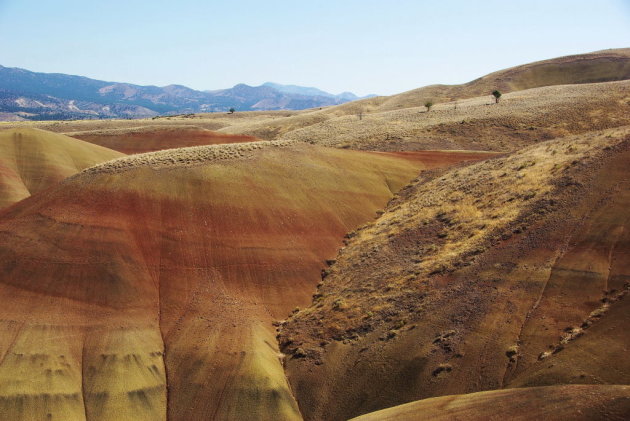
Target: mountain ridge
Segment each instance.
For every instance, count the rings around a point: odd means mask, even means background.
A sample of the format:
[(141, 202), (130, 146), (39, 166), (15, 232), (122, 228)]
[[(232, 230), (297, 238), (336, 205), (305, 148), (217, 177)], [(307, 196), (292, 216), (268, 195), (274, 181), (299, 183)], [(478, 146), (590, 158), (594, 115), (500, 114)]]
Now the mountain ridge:
[(152, 85), (139, 85), (123, 82), (109, 82), (75, 75), (35, 72), (24, 69), (0, 65), (0, 120), (20, 119), (29, 120), (39, 120), (89, 118), (143, 118), (161, 115), (183, 114), (199, 112), (225, 112), (233, 108), (238, 111), (271, 110), (296, 110), (340, 104), (361, 98), (349, 92), (335, 95), (313, 88), (305, 88), (294, 85), (266, 84), (259, 86), (250, 86), (242, 83), (226, 89), (199, 91), (176, 83), (161, 87)]

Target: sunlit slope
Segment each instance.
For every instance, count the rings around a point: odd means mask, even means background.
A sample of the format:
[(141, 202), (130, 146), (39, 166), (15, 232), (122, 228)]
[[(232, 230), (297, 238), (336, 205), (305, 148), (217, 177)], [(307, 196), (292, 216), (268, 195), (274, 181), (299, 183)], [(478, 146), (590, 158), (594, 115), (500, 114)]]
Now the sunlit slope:
[(510, 155), (432, 176), (421, 176), (413, 187), (403, 190), (378, 220), (349, 236), (348, 245), (341, 251), (310, 306), (293, 316), (282, 328), (280, 340), (283, 351), (294, 356), (287, 363), (288, 376), (306, 419), (343, 419), (423, 398), (503, 388), (571, 383), (596, 384), (630, 384), (630, 367), (622, 357), (630, 342), (627, 329), (628, 313), (624, 298), (630, 287), (628, 222), (630, 159), (630, 129), (626, 127), (548, 141)]
[(563, 421), (568, 419), (577, 421), (614, 420), (623, 421), (630, 412), (630, 386), (603, 386), (581, 385), (579, 386), (560, 386), (502, 390), (433, 398), (393, 407), (355, 418), (354, 421), (418, 421), (427, 420), (446, 421), (457, 420), (482, 421), (517, 420), (521, 421), (537, 419)]
[(79, 139), (128, 154), (134, 154), (174, 148), (209, 145), (217, 144), (250, 142), (259, 140), (252, 136), (221, 133), (194, 126), (168, 125), (149, 125), (144, 127), (74, 132), (69, 134)]
[[(319, 144), (356, 149), (378, 150), (467, 149), (510, 151), (544, 140), (630, 124), (630, 81), (574, 85), (564, 85), (530, 89), (505, 94), (498, 105), (488, 96), (472, 98), (464, 101), (437, 104), (428, 113), (424, 107), (366, 113), (360, 118), (356, 115), (349, 115), (332, 118), (285, 133), (288, 138)], [(308, 115), (290, 117), (305, 119)]]
[[(630, 49), (617, 49), (560, 58), (533, 63), (499, 71), (462, 85), (433, 85), (387, 97), (376, 97), (272, 120), (242, 119), (219, 130), (229, 133), (244, 133), (267, 139), (306, 137), (320, 143), (354, 144), (363, 143), (363, 148), (383, 149), (388, 142), (414, 142), (417, 149), (423, 143), (432, 143), (435, 150), (437, 140), (457, 140), (461, 142), (479, 140), (486, 141), (483, 135), (493, 125), (491, 133), (497, 136), (513, 134), (516, 129), (520, 137), (541, 138), (541, 132), (530, 132), (530, 127), (539, 130), (545, 128), (546, 113), (554, 112), (553, 101), (563, 108), (573, 105), (571, 99), (583, 84), (596, 84), (630, 79)], [(607, 108), (606, 113), (627, 113), (627, 98), (617, 104), (614, 84), (610, 84), (602, 93), (591, 92), (595, 97), (576, 110), (585, 115), (577, 113), (560, 117), (573, 125), (578, 121), (592, 121), (589, 114), (598, 113), (598, 109)], [(502, 101), (518, 97), (518, 91), (533, 90), (537, 96), (546, 97), (546, 101), (534, 97), (529, 101), (531, 110), (512, 109), (502, 116), (504, 121), (495, 121), (497, 108), (486, 107), (495, 102), (490, 93), (499, 89), (503, 94)], [(427, 101), (435, 104), (431, 113), (423, 115)], [(439, 110), (456, 110), (439, 116), (433, 113)], [(572, 85), (573, 89), (565, 88), (566, 92), (556, 89), (561, 85)], [(527, 118), (538, 111), (537, 119)], [(447, 127), (430, 127), (442, 123)], [(604, 128), (591, 125), (591, 130)], [(457, 126), (461, 121), (465, 126)]]
[(19, 201), (56, 183), (71, 175), (75, 174), (83, 169), (105, 161), (123, 156), (121, 153), (66, 136), (36, 129), (23, 128), (0, 131), (0, 209)]
[(104, 420), (160, 420), (227, 419), (300, 419), (300, 413), (286, 381), (271, 321), (284, 318), (294, 307), (308, 304), (326, 259), (334, 255), (344, 233), (373, 218), (377, 209), (424, 167), (421, 161), (394, 156), (324, 148), (288, 142), (260, 143), (198, 147), (138, 155), (107, 162), (68, 179), (59, 186), (32, 197), (0, 214), (0, 403), (9, 419), (56, 418)]
[(504, 93), (547, 86), (605, 82), (630, 79), (630, 48), (604, 50), (591, 53), (567, 56), (526, 64), (495, 72), (461, 85), (433, 85), (406, 92), (389, 97), (379, 105), (379, 110), (391, 110), (401, 108), (418, 107), (423, 106), (427, 100), (431, 100), (435, 103), (475, 97), (482, 95), (489, 95), (494, 90), (498, 90)]

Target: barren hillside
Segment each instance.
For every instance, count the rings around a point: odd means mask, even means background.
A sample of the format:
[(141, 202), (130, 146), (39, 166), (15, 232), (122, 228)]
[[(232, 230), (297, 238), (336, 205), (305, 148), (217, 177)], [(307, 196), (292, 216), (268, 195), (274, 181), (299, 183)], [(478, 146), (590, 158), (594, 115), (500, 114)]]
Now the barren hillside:
[(105, 161), (123, 156), (122, 153), (65, 136), (37, 129), (22, 128), (0, 131), (0, 209), (17, 202), (31, 195), (58, 183), (65, 178), (86, 168)]
[[(12, 419), (45, 419), (48, 413), (55, 419), (121, 420), (196, 419), (300, 419), (299, 411), (286, 381), (271, 322), (295, 308), (308, 303), (325, 259), (332, 257), (344, 233), (373, 218), (376, 211), (423, 167), (422, 158), (331, 149), (289, 142), (255, 143), (186, 148), (121, 158), (89, 169), (0, 213), (0, 403), (3, 416)], [(461, 159), (477, 159), (484, 156), (476, 154)]]

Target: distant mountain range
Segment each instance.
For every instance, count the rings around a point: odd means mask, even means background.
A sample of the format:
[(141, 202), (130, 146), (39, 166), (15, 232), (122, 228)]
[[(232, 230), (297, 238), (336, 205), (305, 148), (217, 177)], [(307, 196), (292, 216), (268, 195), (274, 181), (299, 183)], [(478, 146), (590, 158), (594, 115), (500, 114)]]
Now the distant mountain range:
[(334, 95), (316, 88), (277, 84), (269, 82), (257, 87), (240, 84), (228, 89), (208, 91), (198, 91), (179, 85), (169, 85), (164, 87), (148, 86), (102, 81), (80, 76), (52, 73), (38, 73), (23, 69), (0, 66), (0, 120), (34, 120), (112, 118), (140, 118), (161, 115), (206, 112), (225, 112), (232, 108), (238, 111), (280, 110), (284, 109), (295, 110), (341, 104), (361, 98), (349, 92)]

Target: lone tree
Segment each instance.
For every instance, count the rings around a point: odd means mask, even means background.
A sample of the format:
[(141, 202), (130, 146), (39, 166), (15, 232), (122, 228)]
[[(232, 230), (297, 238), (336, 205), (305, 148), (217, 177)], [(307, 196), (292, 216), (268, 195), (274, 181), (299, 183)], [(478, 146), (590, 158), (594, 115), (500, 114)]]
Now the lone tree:
[(499, 100), (502, 95), (500, 91), (496, 90), (495, 89), (492, 93), (495, 99), (495, 103), (499, 103)]
[(233, 107), (229, 109), (229, 114), (232, 114), (236, 111), (235, 108), (233, 108)]
[(427, 101), (427, 103), (426, 101), (424, 105), (427, 109), (427, 111), (428, 113), (433, 105), (433, 102), (431, 101)]

